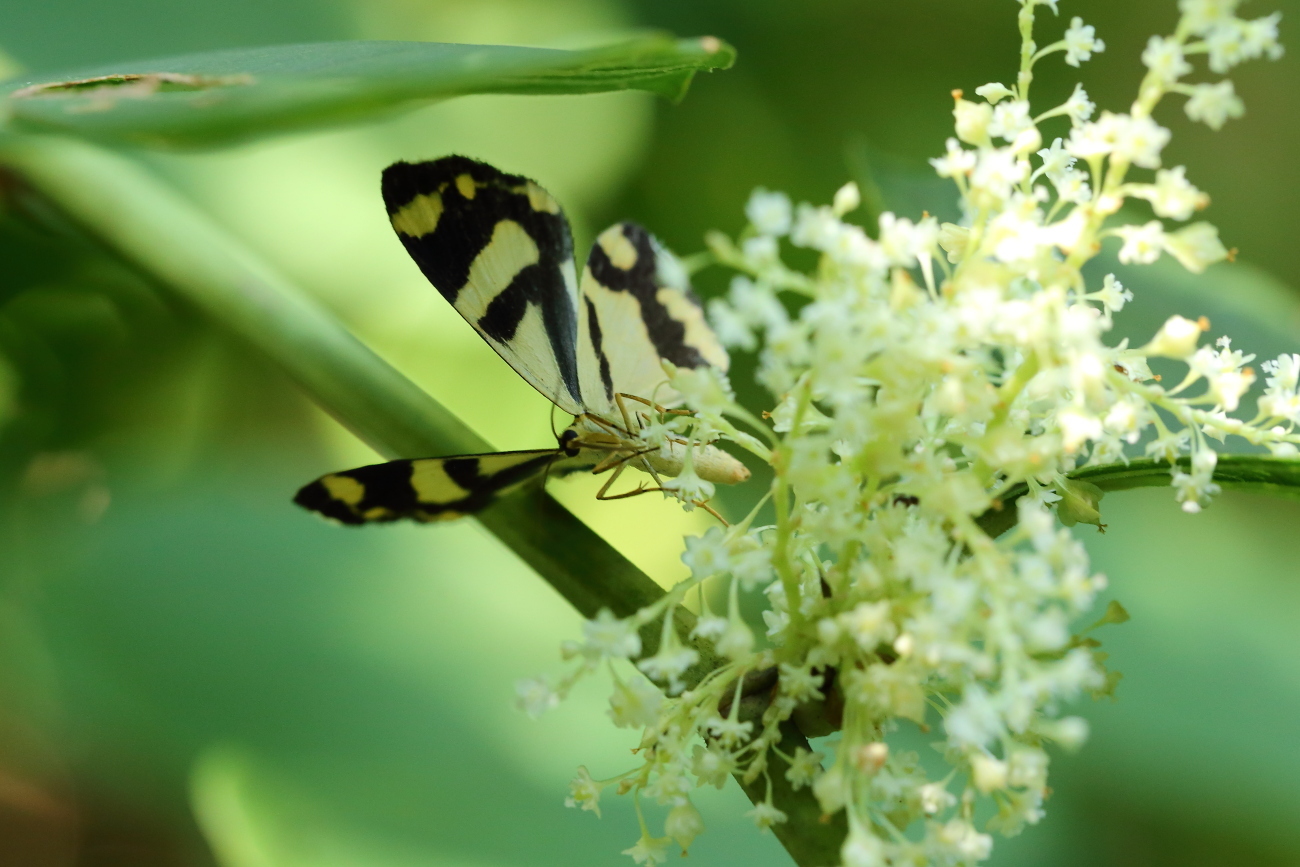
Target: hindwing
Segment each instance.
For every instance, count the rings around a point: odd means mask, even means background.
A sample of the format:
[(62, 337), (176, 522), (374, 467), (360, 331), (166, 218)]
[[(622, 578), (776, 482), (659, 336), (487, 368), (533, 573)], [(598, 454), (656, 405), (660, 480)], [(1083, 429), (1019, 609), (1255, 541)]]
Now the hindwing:
[[(608, 408), (616, 392), (629, 393), (669, 406), (680, 398), (667, 384), (661, 361), (666, 360), (678, 367), (697, 368), (708, 364), (725, 371), (730, 363), (725, 349), (707, 322), (681, 263), (641, 226), (627, 221), (610, 227), (596, 239), (581, 280), (580, 332), (589, 338), (579, 349), (579, 367), (599, 375), (601, 396)], [(596, 410), (588, 396), (588, 407)]]
[(294, 499), (298, 505), (345, 524), (388, 522), (406, 518), (426, 522), (452, 519), (481, 510), (496, 496), (526, 481), (544, 470), (564, 453), (555, 449), (437, 458), (397, 460), (326, 475), (300, 489)]
[(521, 376), (562, 409), (576, 415), (584, 410), (578, 366), (579, 323), (573, 246), (568, 224), (558, 203), (547, 191), (526, 177), (506, 174), (487, 164), (457, 155), (428, 162), (392, 164), (383, 172), (382, 189), (391, 224), (413, 259), (437, 290)]

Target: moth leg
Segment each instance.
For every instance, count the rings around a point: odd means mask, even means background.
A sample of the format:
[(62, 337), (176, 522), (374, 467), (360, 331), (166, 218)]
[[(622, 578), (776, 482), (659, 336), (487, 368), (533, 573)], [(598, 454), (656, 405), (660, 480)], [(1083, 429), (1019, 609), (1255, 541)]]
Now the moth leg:
[(607, 493), (609, 489), (621, 475), (628, 466), (626, 462), (620, 462), (612, 474), (609, 478), (602, 486), (596, 495), (597, 500), (609, 500), (620, 499), (636, 495), (644, 492), (644, 485), (638, 486), (636, 490), (622, 494), (614, 495), (610, 495)]
[(629, 416), (628, 409), (624, 401), (626, 395), (618, 392), (615, 396), (615, 402), (629, 431), (634, 430), (640, 431), (643, 426), (640, 422), (640, 417), (636, 416), (639, 423), (634, 427)]
[(639, 396), (626, 393), (616, 393), (616, 401), (620, 401), (620, 407), (622, 399), (632, 400), (650, 407), (656, 411), (664, 414), (681, 415), (694, 415), (694, 411), (683, 409), (668, 409), (648, 399)]
[[(597, 499), (604, 500), (615, 500), (628, 498), (644, 494), (658, 492), (673, 493), (670, 489), (666, 489), (661, 486), (647, 487), (643, 483), (633, 490), (619, 494), (606, 494), (608, 489), (618, 477), (628, 464), (623, 463), (616, 470), (597, 495)], [(715, 518), (725, 527), (731, 526), (719, 513), (706, 502), (697, 500), (691, 500), (692, 505), (701, 508)]]
[[(652, 487), (639, 486), (637, 490), (627, 493), (610, 497), (604, 499), (616, 499), (633, 496), (644, 493), (658, 492), (673, 493), (672, 489), (666, 488), (661, 477), (654, 468), (643, 456), (651, 451), (649, 449), (639, 453), (627, 456), (621, 466), (627, 466), (626, 461), (641, 457), (642, 468), (654, 479), (656, 486)], [(704, 501), (692, 500), (692, 504), (706, 511), (722, 523), (725, 528), (731, 525), (719, 513)]]
[(587, 413), (583, 413), (579, 418), (585, 419), (593, 423), (614, 435), (627, 439), (631, 436), (630, 432), (621, 428), (609, 421), (593, 414)]

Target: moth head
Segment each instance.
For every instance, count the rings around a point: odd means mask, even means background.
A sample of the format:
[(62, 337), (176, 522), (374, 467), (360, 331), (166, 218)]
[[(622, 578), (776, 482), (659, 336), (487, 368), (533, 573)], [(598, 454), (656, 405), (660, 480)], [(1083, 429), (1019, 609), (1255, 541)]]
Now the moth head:
[(576, 444), (580, 434), (571, 427), (564, 430), (559, 437), (559, 448), (569, 457), (575, 457), (580, 453), (580, 447)]

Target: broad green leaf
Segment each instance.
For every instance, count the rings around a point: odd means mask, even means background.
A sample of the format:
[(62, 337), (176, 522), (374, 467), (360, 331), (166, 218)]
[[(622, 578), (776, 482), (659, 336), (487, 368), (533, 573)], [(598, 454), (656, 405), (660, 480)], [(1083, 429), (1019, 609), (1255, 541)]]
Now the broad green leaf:
[[(1259, 455), (1224, 455), (1219, 458), (1214, 474), (1214, 482), (1224, 489), (1257, 492), (1290, 499), (1300, 499), (1300, 459), (1281, 458)], [(1169, 485), (1171, 477), (1171, 465), (1163, 461), (1142, 459), (1129, 462), (1086, 467), (1071, 474), (1072, 479), (1088, 482), (1106, 492)], [(1018, 486), (1002, 499), (1002, 507), (986, 512), (978, 521), (990, 535), (996, 537), (1016, 524), (1015, 502), (1028, 491), (1024, 486)], [(1182, 457), (1174, 465), (1185, 472), (1189, 470), (1190, 458)]]
[(730, 67), (735, 50), (713, 37), (679, 40), (652, 35), (587, 51), (439, 43), (358, 41), (248, 48), (116, 64), (11, 82), (6, 87), (9, 119), (16, 130), (66, 133), (110, 142), (159, 147), (188, 147), (220, 144), (259, 136), (351, 122), (461, 95), (489, 93), (530, 94), (579, 94), (639, 88), (676, 100), (684, 94), (696, 72)]

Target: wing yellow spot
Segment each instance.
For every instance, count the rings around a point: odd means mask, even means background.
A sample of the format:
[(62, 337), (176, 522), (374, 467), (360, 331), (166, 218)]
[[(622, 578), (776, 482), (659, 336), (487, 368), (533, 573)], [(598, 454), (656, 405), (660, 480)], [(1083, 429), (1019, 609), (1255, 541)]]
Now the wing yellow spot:
[(612, 264), (619, 269), (626, 271), (631, 270), (636, 264), (638, 257), (636, 248), (624, 234), (621, 225), (615, 225), (604, 232), (598, 237), (597, 242), (601, 247)]
[(391, 216), (391, 223), (397, 232), (406, 236), (416, 238), (429, 234), (435, 231), (443, 212), (443, 203), (439, 193), (433, 192), (416, 197)]
[(412, 461), (411, 484), (418, 502), (437, 504), (443, 504), (455, 501), (469, 495), (467, 491), (453, 481), (444, 470), (444, 461), (440, 459)]
[(561, 209), (557, 201), (545, 190), (529, 180), (526, 186), (526, 191), (531, 208), (535, 211), (557, 214), (561, 213)]
[(705, 319), (703, 310), (679, 290), (663, 286), (656, 294), (656, 298), (667, 310), (670, 316), (685, 327), (684, 343), (696, 349), (709, 364), (725, 372), (729, 366), (729, 357), (716, 335)]
[[(457, 310), (471, 322), (477, 322), (486, 312), (488, 306), (498, 292), (510, 285), (514, 278), (522, 269), (539, 261), (540, 255), (536, 242), (520, 224), (512, 220), (501, 220), (495, 227), (491, 239), (471, 264), (466, 285), (479, 288), (478, 292), (461, 294), (457, 302)], [(482, 290), (486, 288), (494, 290), (490, 295)]]
[(456, 177), (455, 182), (457, 189), (465, 199), (470, 200), (475, 198), (477, 188), (473, 179), (469, 174), (461, 174)]
[(340, 475), (327, 475), (320, 480), (322, 484), (331, 497), (349, 506), (355, 507), (365, 497), (365, 487), (362, 483), (351, 477)]

